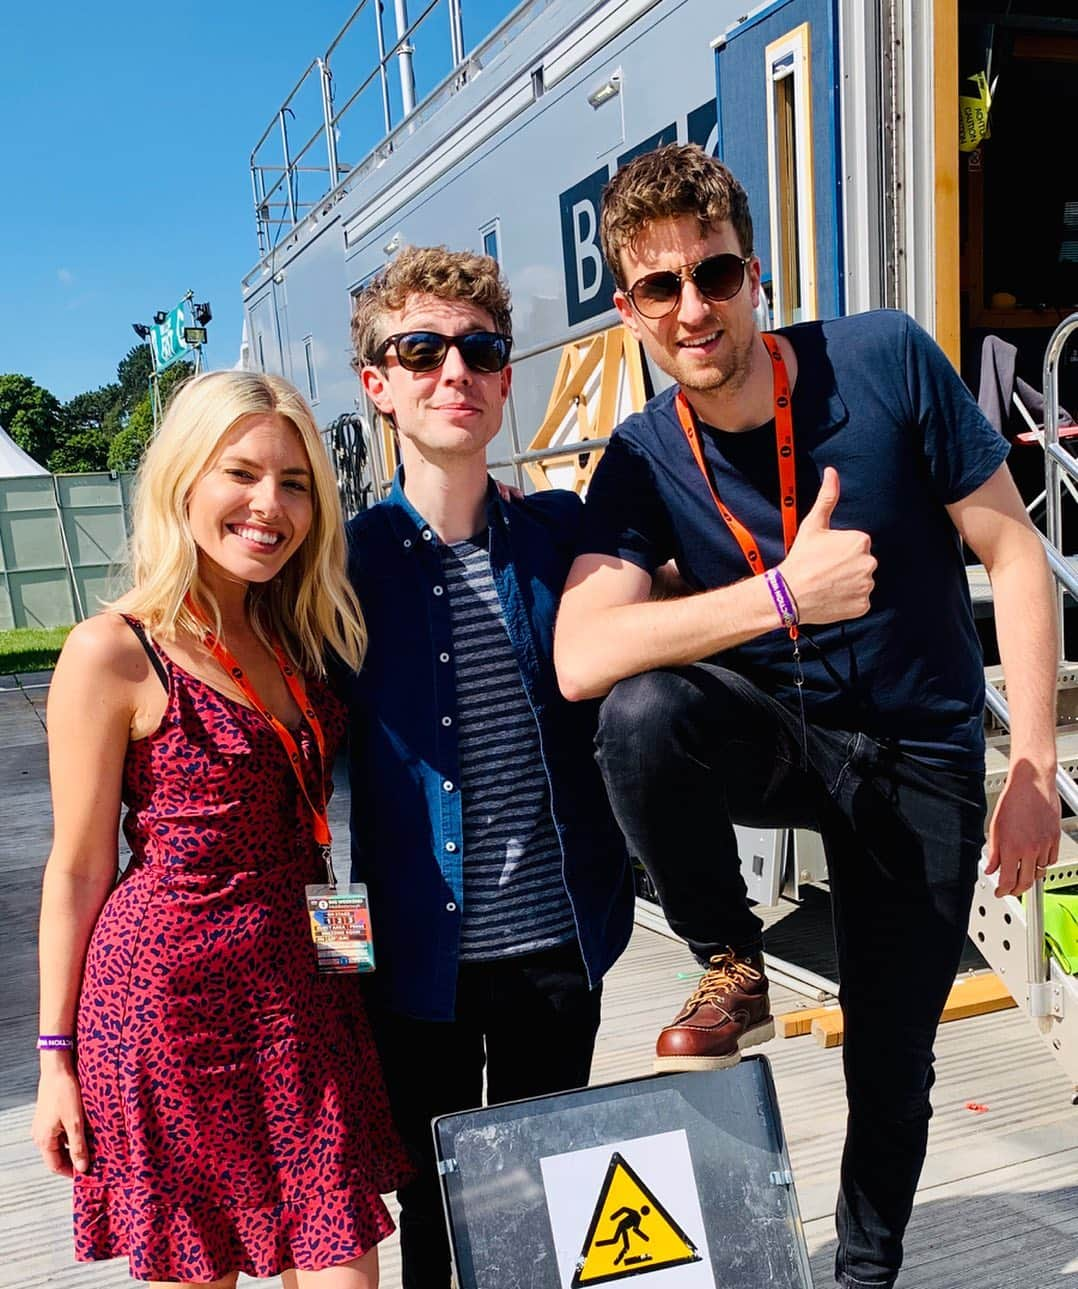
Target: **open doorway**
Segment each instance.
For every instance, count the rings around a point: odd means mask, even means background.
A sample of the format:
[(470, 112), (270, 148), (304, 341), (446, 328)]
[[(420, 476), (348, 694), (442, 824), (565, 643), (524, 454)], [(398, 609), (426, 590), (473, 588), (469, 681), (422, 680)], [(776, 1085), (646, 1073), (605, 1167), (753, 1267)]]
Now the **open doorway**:
[[(959, 0), (959, 96), (977, 97), (979, 74), (993, 90), (986, 135), (960, 158), (962, 351), (963, 376), (976, 389), (983, 339), (994, 333), (1017, 347), (1018, 374), (1039, 388), (1044, 350), (1054, 326), (1078, 307), (1078, 170), (1073, 139), (1074, 122), (1078, 119), (1078, 25), (1073, 0)], [(1067, 364), (1063, 402), (1075, 403), (1078, 363)]]
[[(958, 0), (959, 137), (961, 364), (963, 378), (1013, 444), (1008, 463), (1035, 523), (1043, 527), (1044, 454), (1030, 430), (1044, 418), (1035, 393), (1041, 390), (1043, 358), (1056, 325), (1078, 309), (1078, 171), (1072, 134), (1078, 115), (1078, 14), (1073, 0)], [(1061, 370), (1060, 402), (1073, 412), (1078, 406), (1078, 346), (1073, 346)], [(1069, 502), (1063, 509), (1065, 550), (1078, 551), (1078, 508)], [(1067, 657), (1078, 657), (1078, 614), (1071, 604), (1066, 615)], [(978, 620), (987, 657), (997, 657), (990, 617)]]

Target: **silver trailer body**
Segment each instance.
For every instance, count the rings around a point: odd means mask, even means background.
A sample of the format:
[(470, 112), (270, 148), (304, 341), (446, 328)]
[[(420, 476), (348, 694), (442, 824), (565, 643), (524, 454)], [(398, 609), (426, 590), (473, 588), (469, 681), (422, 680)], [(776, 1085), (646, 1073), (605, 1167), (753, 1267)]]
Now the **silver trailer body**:
[[(309, 395), (323, 424), (359, 406), (357, 381), (350, 367), (349, 322), (352, 295), (405, 243), (492, 250), (502, 264), (514, 296), (514, 389), (504, 430), (492, 448), (492, 461), (511, 462), (524, 452), (546, 406), (562, 344), (615, 323), (611, 281), (598, 250), (599, 193), (613, 170), (636, 153), (672, 140), (694, 141), (725, 157), (750, 191), (765, 282), (780, 287), (769, 188), (774, 189), (774, 86), (790, 75), (789, 110), (799, 149), (800, 209), (793, 211), (801, 274), (812, 268), (801, 299), (778, 320), (827, 315), (894, 303), (908, 308), (934, 330), (933, 273), (918, 266), (932, 257), (931, 201), (897, 208), (885, 191), (924, 192), (912, 170), (933, 166), (930, 138), (900, 148), (895, 141), (932, 131), (932, 104), (922, 85), (900, 82), (915, 64), (880, 56), (880, 48), (902, 48), (887, 26), (900, 16), (913, 36), (931, 24), (931, 2), (862, 3), (857, 0), (777, 0), (747, 15), (737, 0), (527, 0), (363, 160), (347, 171), (337, 162), (341, 130), (328, 103), (325, 135), (330, 155), (325, 192), (301, 207), (296, 199), (302, 162), (285, 154), (282, 179), (266, 197), (266, 171), (257, 166), (255, 189), (264, 257), (243, 282), (251, 366), (285, 374)], [(381, 39), (380, 75), (396, 72), (401, 49)], [(795, 72), (782, 38), (801, 31), (803, 60)], [(920, 249), (917, 258), (902, 251), (911, 240)]]
[[(738, 0), (526, 0), (474, 50), (465, 50), (459, 0), (430, 0), (409, 27), (404, 0), (396, 0), (397, 40), (386, 34), (374, 0), (362, 0), (337, 38), (303, 75), (320, 81), (323, 123), (297, 151), (287, 135), (293, 97), (278, 111), (251, 158), (261, 260), (243, 281), (250, 365), (284, 373), (310, 395), (324, 424), (357, 407), (358, 385), (348, 366), (350, 298), (404, 244), (441, 244), (496, 253), (514, 292), (515, 380), (506, 428), (493, 450), (494, 460), (514, 460), (525, 450), (546, 406), (561, 344), (613, 324), (612, 284), (597, 248), (598, 204), (603, 183), (625, 159), (668, 140), (697, 141), (724, 158), (749, 190), (764, 281), (779, 323), (890, 306), (906, 309), (929, 330), (968, 379), (985, 331), (1015, 332), (1025, 355), (1032, 354), (1071, 306), (1078, 210), (1054, 157), (1042, 167), (1043, 194), (1024, 171), (1023, 141), (1072, 102), (1060, 72), (1078, 36), (1078, 20), (1063, 0), (773, 0), (746, 13)], [(1010, 142), (958, 152), (959, 103), (982, 28), (1001, 67)], [(348, 31), (367, 20), (372, 67), (338, 108), (335, 67)], [(440, 32), (428, 30), (439, 16), (448, 18), (448, 75), (413, 107), (413, 66)], [(354, 101), (380, 89), (385, 129), (373, 134), (353, 131)], [(265, 165), (265, 144), (281, 134), (279, 165)], [(1031, 240), (1043, 261), (1035, 274), (1022, 267)], [(1033, 216), (1037, 201), (1060, 217)], [(1030, 198), (1011, 213), (1011, 193)]]

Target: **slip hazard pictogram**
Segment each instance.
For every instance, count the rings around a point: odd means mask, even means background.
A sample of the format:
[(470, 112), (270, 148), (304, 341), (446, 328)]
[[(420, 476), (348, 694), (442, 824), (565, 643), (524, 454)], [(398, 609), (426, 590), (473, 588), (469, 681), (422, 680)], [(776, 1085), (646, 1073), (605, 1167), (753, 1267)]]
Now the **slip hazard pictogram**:
[(696, 1246), (620, 1153), (615, 1151), (611, 1158), (571, 1284), (573, 1289), (604, 1283), (702, 1260)]

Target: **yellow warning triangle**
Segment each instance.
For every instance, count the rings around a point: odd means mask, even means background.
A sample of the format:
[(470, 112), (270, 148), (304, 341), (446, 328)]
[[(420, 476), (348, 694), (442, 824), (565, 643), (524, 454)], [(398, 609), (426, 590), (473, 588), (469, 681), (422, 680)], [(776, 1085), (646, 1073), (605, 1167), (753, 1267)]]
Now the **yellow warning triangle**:
[(613, 1152), (571, 1284), (571, 1289), (601, 1284), (701, 1260), (696, 1247), (654, 1194), (644, 1183), (619, 1152)]

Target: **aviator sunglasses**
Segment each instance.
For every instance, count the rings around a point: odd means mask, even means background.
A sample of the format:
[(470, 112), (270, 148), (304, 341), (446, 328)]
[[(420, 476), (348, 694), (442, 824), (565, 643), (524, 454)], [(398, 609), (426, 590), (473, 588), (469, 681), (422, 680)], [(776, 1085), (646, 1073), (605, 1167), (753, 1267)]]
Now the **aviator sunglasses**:
[(713, 303), (722, 302), (736, 296), (742, 288), (746, 268), (753, 256), (742, 257), (731, 253), (721, 253), (675, 270), (662, 271), (645, 275), (626, 290), (625, 294), (639, 314), (652, 320), (664, 317), (678, 307), (685, 279), (690, 278), (701, 295)]
[(411, 373), (427, 373), (435, 371), (443, 365), (451, 347), (457, 348), (466, 366), (474, 372), (489, 374), (502, 371), (508, 365), (512, 344), (511, 337), (501, 333), (477, 331), (455, 336), (448, 336), (432, 331), (419, 330), (392, 334), (380, 343), (374, 355), (375, 365), (382, 365), (389, 347), (394, 347), (400, 366)]

